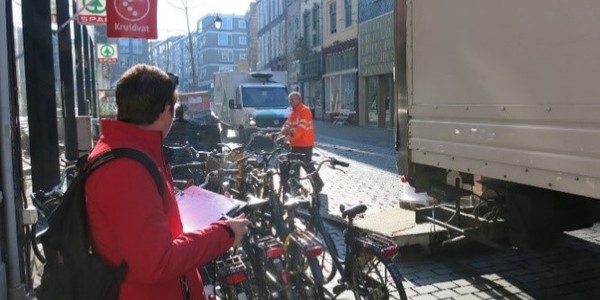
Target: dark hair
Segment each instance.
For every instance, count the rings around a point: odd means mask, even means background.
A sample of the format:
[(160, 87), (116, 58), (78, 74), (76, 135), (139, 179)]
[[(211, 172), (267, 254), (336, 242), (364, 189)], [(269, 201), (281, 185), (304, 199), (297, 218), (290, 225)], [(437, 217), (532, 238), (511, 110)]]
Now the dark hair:
[(142, 64), (138, 64), (125, 71), (117, 83), (115, 95), (117, 107), (117, 119), (121, 121), (138, 125), (145, 125), (152, 124), (165, 109), (166, 105), (170, 105), (172, 112), (177, 98), (176, 88), (176, 84), (167, 73), (156, 67)]
[(185, 105), (180, 102), (177, 102), (174, 109), (175, 113), (174, 115), (176, 120), (182, 120), (184, 115), (184, 113), (187, 108)]

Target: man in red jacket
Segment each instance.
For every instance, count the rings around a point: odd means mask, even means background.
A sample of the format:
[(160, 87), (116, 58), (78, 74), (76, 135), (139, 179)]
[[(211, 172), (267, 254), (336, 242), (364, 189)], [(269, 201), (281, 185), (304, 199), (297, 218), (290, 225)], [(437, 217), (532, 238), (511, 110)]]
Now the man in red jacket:
[[(311, 173), (316, 170), (311, 162), (312, 158), (313, 149), (315, 141), (315, 135), (313, 123), (313, 117), (309, 107), (304, 105), (300, 92), (294, 91), (288, 95), (289, 102), (293, 110), (281, 130), (281, 133), (287, 137), (290, 144), (291, 150), (290, 152), (304, 154), (302, 161), (303, 160), (306, 172)], [(314, 180), (316, 192), (320, 192), (324, 184), (318, 173), (315, 173)]]
[(158, 68), (146, 65), (136, 65), (123, 74), (116, 86), (117, 120), (102, 120), (102, 135), (90, 155), (90, 160), (112, 148), (127, 147), (142, 151), (152, 159), (162, 174), (166, 190), (165, 195), (161, 197), (149, 171), (140, 163), (132, 159), (122, 158), (109, 162), (90, 175), (85, 184), (87, 209), (93, 245), (98, 254), (114, 267), (125, 261), (128, 266), (128, 271), (120, 289), (119, 299), (206, 299), (198, 267), (209, 262), (233, 246), (239, 244), (247, 229), (248, 221), (244, 218), (215, 222), (204, 228), (184, 233), (174, 193), (170, 172), (163, 159), (162, 147), (163, 139), (169, 131), (173, 121), (174, 105), (177, 99), (176, 84), (167, 74)]

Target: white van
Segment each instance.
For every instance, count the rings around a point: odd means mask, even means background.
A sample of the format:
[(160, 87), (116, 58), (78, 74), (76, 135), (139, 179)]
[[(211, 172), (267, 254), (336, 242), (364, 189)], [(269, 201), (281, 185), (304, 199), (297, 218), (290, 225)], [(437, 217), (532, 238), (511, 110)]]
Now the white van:
[(230, 129), (235, 131), (236, 136), (243, 142), (254, 132), (258, 130), (269, 131), (279, 130), (291, 112), (287, 98), (288, 94), (287, 83), (287, 72), (274, 71), (268, 72), (229, 71), (231, 72), (219, 72), (214, 74), (214, 110), (221, 122), (221, 131), (223, 135)]

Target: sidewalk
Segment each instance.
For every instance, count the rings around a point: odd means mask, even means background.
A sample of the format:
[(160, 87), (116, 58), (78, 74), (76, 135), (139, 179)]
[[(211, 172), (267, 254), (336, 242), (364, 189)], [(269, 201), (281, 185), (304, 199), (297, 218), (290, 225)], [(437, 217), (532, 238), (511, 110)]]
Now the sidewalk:
[(317, 142), (319, 142), (319, 136), (322, 135), (333, 138), (343, 138), (343, 139), (384, 148), (394, 149), (395, 142), (394, 131), (392, 127), (387, 127), (383, 128), (367, 126), (343, 125), (336, 125), (324, 120), (314, 120), (314, 125), (317, 138)]

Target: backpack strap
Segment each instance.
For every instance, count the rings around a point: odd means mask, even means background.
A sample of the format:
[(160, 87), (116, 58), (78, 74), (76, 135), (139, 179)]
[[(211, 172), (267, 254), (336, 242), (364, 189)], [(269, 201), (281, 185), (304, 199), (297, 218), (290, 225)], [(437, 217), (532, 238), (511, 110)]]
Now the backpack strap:
[(95, 169), (112, 160), (124, 157), (133, 159), (143, 164), (150, 173), (154, 180), (158, 190), (161, 196), (164, 196), (165, 190), (163, 179), (156, 165), (150, 157), (144, 153), (138, 150), (130, 148), (115, 148), (102, 153), (92, 161), (83, 169), (84, 177), (92, 173)]

